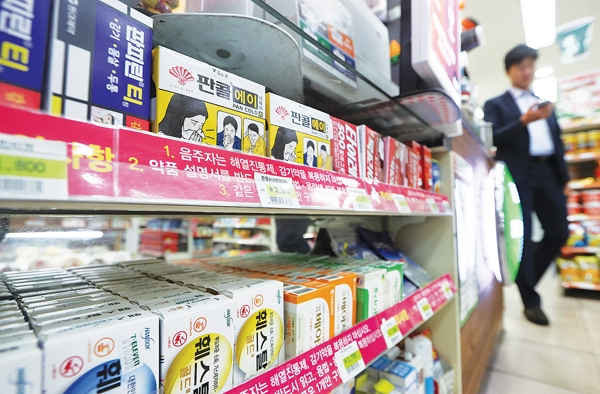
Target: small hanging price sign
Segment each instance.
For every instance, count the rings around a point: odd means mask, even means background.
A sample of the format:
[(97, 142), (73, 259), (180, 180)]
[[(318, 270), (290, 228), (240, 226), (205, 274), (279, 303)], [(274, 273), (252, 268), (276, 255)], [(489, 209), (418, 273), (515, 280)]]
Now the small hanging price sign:
[(397, 194), (393, 194), (393, 200), (396, 206), (396, 207), (400, 213), (411, 213), (411, 210), (407, 200), (406, 201), (406, 196)]
[(436, 202), (433, 198), (428, 198), (426, 201), (432, 213), (439, 213), (440, 211), (440, 210)]
[(422, 317), (424, 321), (425, 321), (432, 317), (434, 314), (433, 310), (427, 299), (427, 298), (424, 297), (417, 301), (417, 306)]
[(337, 365), (339, 371), (339, 375), (343, 382), (345, 383), (356, 376), (365, 369), (365, 364), (360, 350), (356, 341), (354, 341), (337, 351), (334, 356), (336, 365)]
[(294, 186), (291, 179), (287, 178), (263, 174), (259, 173), (255, 173), (255, 181), (262, 207), (279, 208), (300, 208), (298, 197)]
[(346, 190), (351, 198), (352, 204), (355, 210), (355, 211), (359, 211), (364, 212), (375, 211), (370, 198), (365, 189), (353, 188), (347, 188)]
[(395, 320), (396, 319), (392, 318), (388, 320), (383, 319), (381, 326), (381, 330), (388, 349), (392, 348), (395, 345), (401, 341), (402, 335), (398, 325)]

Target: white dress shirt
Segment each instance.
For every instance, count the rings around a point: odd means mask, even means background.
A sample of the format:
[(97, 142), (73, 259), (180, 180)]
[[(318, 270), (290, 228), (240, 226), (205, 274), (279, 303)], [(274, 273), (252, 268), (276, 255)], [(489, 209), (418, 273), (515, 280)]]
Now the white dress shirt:
[[(546, 119), (542, 119), (529, 123), (527, 126), (530, 138), (529, 151), (531, 156), (545, 156), (553, 154), (555, 149), (550, 129)], [(534, 94), (529, 91), (523, 90), (512, 86), (509, 91), (515, 100), (522, 114), (524, 114), (539, 100)]]

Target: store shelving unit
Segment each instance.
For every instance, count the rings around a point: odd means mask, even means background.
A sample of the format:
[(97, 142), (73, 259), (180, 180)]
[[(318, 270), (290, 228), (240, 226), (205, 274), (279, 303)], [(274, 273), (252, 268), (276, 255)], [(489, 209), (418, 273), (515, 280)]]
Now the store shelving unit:
[(574, 133), (593, 130), (600, 128), (600, 124), (593, 124), (589, 125), (582, 125), (582, 126), (567, 128), (560, 131), (563, 133)]
[(566, 255), (579, 254), (591, 254), (600, 253), (600, 247), (593, 247), (589, 246), (583, 247), (568, 247), (566, 246), (561, 249), (562, 254)]
[(576, 163), (585, 162), (596, 161), (600, 160), (600, 152), (583, 152), (585, 153), (570, 154), (566, 154), (565, 157), (565, 161), (569, 163)]
[[(217, 174), (192, 177), (180, 168), (174, 176), (153, 165), (165, 155), (166, 145), (175, 152), (181, 147), (197, 150), (205, 158), (225, 157), (227, 164), (238, 158), (250, 159), (246, 155), (141, 132), (103, 127), (2, 106), (0, 117), (15, 120), (0, 127), (2, 146), (16, 146), (20, 143), (28, 144), (33, 153), (21, 157), (33, 161), (52, 160), (57, 171), (34, 174), (17, 174), (4, 177), (13, 181), (1, 183), (2, 213), (6, 215), (24, 214), (87, 215), (110, 214), (193, 217), (200, 213), (218, 213), (225, 216), (252, 215), (280, 215), (334, 217), (373, 223), (373, 227), (388, 228), (396, 235), (397, 246), (418, 261), (437, 280), (409, 298), (300, 357), (308, 360), (323, 349), (334, 349), (351, 337), (355, 340), (366, 366), (388, 348), (381, 327), (383, 320), (395, 317), (402, 336), (394, 338), (394, 342), (421, 326), (431, 328), (435, 345), (439, 352), (451, 365), (457, 376), (461, 376), (459, 307), (454, 295), (457, 280), (456, 249), (450, 196), (452, 173), (452, 152), (439, 150), (434, 154), (442, 168), (442, 182), (446, 183), (441, 194), (367, 181), (330, 172), (264, 158), (265, 169), (257, 174), (248, 169), (244, 178)], [(297, 198), (286, 206), (273, 206), (263, 191), (269, 186), (269, 179), (275, 179)], [(266, 373), (229, 392), (236, 393), (270, 383)], [(314, 384), (315, 393), (328, 392), (342, 382), (341, 374), (332, 372), (329, 376), (332, 386)], [(100, 148), (110, 172), (97, 172), (91, 164), (98, 161), (97, 152)], [(32, 181), (48, 193), (35, 195), (26, 191)], [(271, 373), (291, 368), (300, 359), (294, 359), (275, 369)], [(457, 377), (454, 392), (461, 393), (461, 381)], [(327, 361), (334, 368), (337, 349)], [(50, 195), (48, 187), (58, 184)], [(305, 186), (306, 179), (310, 180), (311, 188)]]
[[(276, 236), (274, 221), (269, 218), (260, 218), (228, 219), (222, 218), (215, 221), (212, 226), (214, 231), (213, 244), (216, 244), (215, 251), (218, 255), (219, 243), (222, 248), (227, 245), (237, 248), (239, 246), (251, 246), (263, 250), (277, 251)], [(235, 233), (239, 231), (246, 231), (249, 233), (242, 237)]]

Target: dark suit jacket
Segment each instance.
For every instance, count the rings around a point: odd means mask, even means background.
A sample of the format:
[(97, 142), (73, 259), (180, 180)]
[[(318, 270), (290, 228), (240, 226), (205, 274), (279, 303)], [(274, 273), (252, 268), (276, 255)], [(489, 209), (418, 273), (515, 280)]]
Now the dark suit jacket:
[[(529, 144), (530, 140), (527, 128), (520, 122), (521, 112), (511, 93), (507, 91), (502, 95), (487, 101), (484, 106), (484, 120), (493, 124), (493, 138), (497, 151), (495, 159), (506, 163), (517, 185), (524, 181), (530, 164)], [(567, 168), (564, 159), (564, 148), (560, 136), (560, 130), (554, 112), (547, 120), (552, 135), (555, 151), (550, 161), (556, 171), (557, 177), (563, 188), (569, 180)]]

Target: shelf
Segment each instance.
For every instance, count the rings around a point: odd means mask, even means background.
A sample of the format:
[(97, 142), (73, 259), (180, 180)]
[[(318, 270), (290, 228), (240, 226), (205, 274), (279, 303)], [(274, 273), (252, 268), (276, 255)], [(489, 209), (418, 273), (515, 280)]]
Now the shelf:
[(579, 190), (600, 189), (600, 182), (594, 181), (589, 181), (586, 180), (582, 181), (570, 181), (568, 185), (570, 189), (575, 191)]
[(570, 247), (564, 246), (566, 247), (561, 248), (561, 252), (563, 255), (584, 254), (593, 254), (600, 253), (600, 247)]
[(588, 131), (598, 129), (600, 129), (600, 124), (593, 124), (591, 125), (584, 125), (580, 126), (561, 130), (562, 133), (575, 133), (584, 131)]
[(564, 289), (578, 289), (589, 290), (600, 291), (600, 285), (598, 284), (589, 283), (585, 282), (572, 282), (564, 281), (564, 280), (561, 282)]
[(219, 243), (236, 244), (241, 245), (260, 246), (269, 247), (271, 246), (270, 242), (266, 241), (258, 241), (250, 239), (244, 239), (224, 238), (213, 238), (213, 244), (215, 243)]
[(585, 153), (571, 154), (565, 154), (564, 158), (567, 163), (579, 163), (584, 162), (595, 161), (600, 160), (600, 152), (583, 152)]
[(214, 224), (213, 227), (215, 229), (254, 229), (267, 230), (271, 230), (271, 226), (267, 225), (262, 225), (240, 224), (229, 225), (223, 224)]
[[(3, 202), (0, 212), (10, 214), (25, 211), (56, 214), (82, 213), (107, 214), (146, 214), (156, 216), (176, 213), (183, 216), (195, 213), (271, 215), (275, 213), (286, 215), (301, 215), (452, 216), (452, 210), (446, 196), (426, 191), (369, 181), (319, 169), (188, 142), (180, 139), (127, 129), (115, 129), (0, 105), (0, 118), (12, 120), (0, 125), (0, 155), (20, 160), (52, 163), (52, 170), (26, 177), (11, 168), (2, 169), (0, 179), (0, 198)], [(25, 144), (34, 152), (25, 154), (19, 151), (19, 144)], [(13, 135), (32, 137), (25, 140)], [(191, 158), (182, 152), (192, 152)]]
[[(354, 377), (389, 349), (408, 336), (449, 302), (454, 296), (456, 289), (450, 275), (445, 275), (418, 291), (394, 306), (354, 326), (341, 334), (306, 352), (228, 391), (227, 394), (261, 392), (266, 393), (291, 392), (290, 385), (300, 379), (308, 384), (302, 388), (303, 392), (318, 393), (329, 393), (347, 380), (343, 378)], [(350, 350), (350, 354), (356, 354), (355, 362), (344, 367), (340, 356)], [(284, 382), (277, 378), (279, 374), (287, 375), (290, 379)], [(330, 371), (322, 376), (317, 375), (316, 370)], [(301, 379), (308, 376), (314, 379)], [(290, 372), (292, 376), (285, 374)], [(348, 369), (352, 370), (349, 375)], [(360, 366), (356, 367), (357, 362)]]
[(585, 221), (600, 220), (600, 216), (591, 216), (583, 214), (579, 214), (575, 215), (570, 215), (567, 217), (568, 221), (573, 222)]

